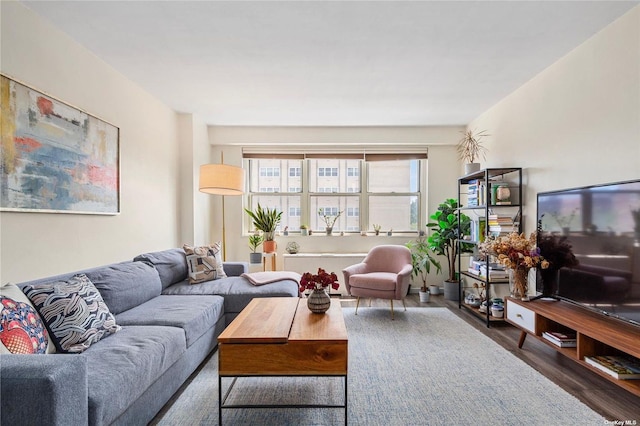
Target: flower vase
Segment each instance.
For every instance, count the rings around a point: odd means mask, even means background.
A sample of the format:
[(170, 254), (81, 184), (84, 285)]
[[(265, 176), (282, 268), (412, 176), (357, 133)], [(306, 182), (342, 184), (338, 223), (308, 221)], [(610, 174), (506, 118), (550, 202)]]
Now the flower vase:
[(332, 235), (333, 227), (326, 227), (325, 230), (327, 236), (331, 236)]
[(331, 304), (331, 300), (329, 296), (324, 289), (314, 289), (309, 295), (307, 299), (307, 305), (311, 312), (316, 313), (325, 313), (329, 308)]
[(511, 297), (522, 300), (528, 300), (528, 274), (529, 270), (525, 268), (516, 268), (515, 270), (511, 269), (509, 274), (510, 292)]

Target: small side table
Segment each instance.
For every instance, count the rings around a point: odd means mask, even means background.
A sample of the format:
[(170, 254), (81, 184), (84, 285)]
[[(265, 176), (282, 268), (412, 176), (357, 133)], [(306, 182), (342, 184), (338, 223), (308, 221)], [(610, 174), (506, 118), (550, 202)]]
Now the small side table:
[(277, 254), (278, 253), (275, 252), (271, 253), (263, 253), (263, 271), (267, 271), (267, 258), (270, 257), (271, 259), (271, 271), (275, 271), (276, 269), (276, 264)]

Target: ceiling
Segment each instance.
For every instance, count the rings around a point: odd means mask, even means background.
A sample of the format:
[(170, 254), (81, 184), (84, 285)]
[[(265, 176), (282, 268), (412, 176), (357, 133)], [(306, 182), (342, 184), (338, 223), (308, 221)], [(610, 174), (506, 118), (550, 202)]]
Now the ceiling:
[(352, 126), (465, 125), (640, 2), (636, 1), (412, 1), (134, 1), (22, 1), (27, 7), (44, 17), (111, 66), (178, 112), (198, 114), (209, 125)]

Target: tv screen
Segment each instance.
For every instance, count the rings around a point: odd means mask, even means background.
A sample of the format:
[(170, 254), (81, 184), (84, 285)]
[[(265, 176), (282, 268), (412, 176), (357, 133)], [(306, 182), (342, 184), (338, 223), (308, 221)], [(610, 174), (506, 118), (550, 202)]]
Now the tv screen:
[[(537, 270), (536, 290), (544, 296), (560, 298), (640, 326), (640, 180), (545, 192), (537, 194), (538, 244), (542, 251), (542, 255), (557, 260), (548, 270)], [(547, 246), (546, 256), (542, 246)]]

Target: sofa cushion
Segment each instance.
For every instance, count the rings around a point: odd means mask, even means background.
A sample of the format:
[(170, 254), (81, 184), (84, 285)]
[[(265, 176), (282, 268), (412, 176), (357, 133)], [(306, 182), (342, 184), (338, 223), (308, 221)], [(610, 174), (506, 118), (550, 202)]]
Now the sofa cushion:
[(241, 312), (254, 297), (298, 297), (299, 293), (298, 284), (290, 280), (285, 280), (261, 286), (254, 286), (245, 277), (229, 277), (219, 280), (202, 283), (198, 285), (190, 285), (188, 281), (177, 283), (162, 291), (164, 295), (219, 295), (224, 297), (224, 310), (225, 314)]
[(24, 286), (23, 291), (29, 298), (45, 321), (57, 349), (63, 352), (82, 352), (101, 339), (120, 330), (98, 290), (84, 274), (80, 274), (67, 281), (59, 281), (47, 284), (31, 285)]
[(219, 242), (214, 244), (196, 247), (192, 247), (186, 244), (183, 247), (186, 254), (189, 282), (192, 284), (197, 284), (208, 281), (215, 280), (226, 277), (223, 267), (221, 252), (221, 243)]
[(86, 272), (87, 276), (100, 292), (105, 302), (114, 315), (137, 306), (161, 294), (162, 288), (158, 272), (153, 266), (143, 262), (125, 262), (106, 266)]
[(89, 418), (88, 424), (97, 425), (110, 424), (135, 401), (169, 368), (187, 351), (183, 330), (175, 327), (147, 326), (126, 326), (118, 333), (92, 346), (81, 355), (87, 357), (88, 370), (87, 375)]
[(119, 314), (116, 318), (118, 323), (123, 326), (132, 325), (156, 325), (177, 327), (183, 330), (186, 337), (187, 348), (215, 325), (224, 313), (223, 307), (224, 305), (222, 297), (218, 296), (159, 296), (137, 307)]
[(186, 258), (184, 250), (180, 248), (142, 254), (134, 258), (134, 261), (144, 261), (154, 266), (158, 271), (163, 289), (177, 282), (187, 279), (188, 274)]
[(16, 285), (8, 283), (0, 288), (0, 354), (42, 354), (55, 352), (55, 347), (49, 336), (43, 321), (27, 297)]

